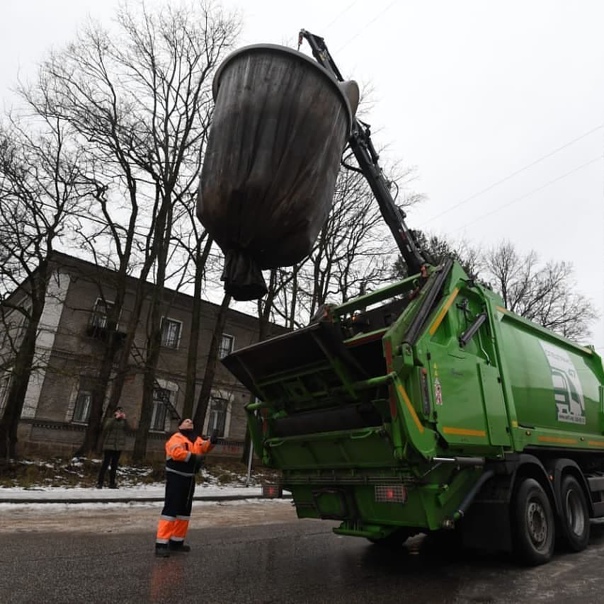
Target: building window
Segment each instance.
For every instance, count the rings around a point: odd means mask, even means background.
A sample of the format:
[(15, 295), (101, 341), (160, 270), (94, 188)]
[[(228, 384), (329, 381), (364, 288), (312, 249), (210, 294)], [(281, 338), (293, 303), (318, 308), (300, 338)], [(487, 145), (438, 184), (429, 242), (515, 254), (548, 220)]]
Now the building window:
[(2, 412), (6, 406), (10, 384), (11, 378), (11, 373), (8, 372), (0, 378), (0, 412)]
[(225, 398), (215, 396), (211, 396), (208, 414), (208, 436), (215, 430), (218, 430), (218, 436), (224, 437), (225, 433), (226, 421), (229, 401)]
[(15, 342), (15, 346), (18, 347), (22, 343), (27, 331), (30, 321), (30, 309), (28, 308), (20, 321), (17, 332)]
[(150, 430), (162, 432), (166, 430), (166, 419), (168, 415), (168, 407), (165, 402), (173, 404), (173, 400), (174, 392), (166, 388), (155, 387), (153, 393), (153, 409)]
[(161, 331), (161, 345), (165, 347), (174, 349), (178, 348), (181, 332), (182, 322), (164, 317), (162, 320)]
[(223, 333), (219, 349), (219, 358), (221, 359), (228, 355), (233, 351), (234, 343), (234, 337), (230, 335), (224, 334)]
[(92, 399), (92, 391), (79, 391), (75, 403), (72, 421), (78, 423), (87, 423), (88, 421)]
[(103, 329), (107, 328), (108, 319), (108, 315), (114, 305), (112, 302), (108, 302), (100, 298), (97, 298), (93, 310), (90, 320), (90, 326), (99, 328)]

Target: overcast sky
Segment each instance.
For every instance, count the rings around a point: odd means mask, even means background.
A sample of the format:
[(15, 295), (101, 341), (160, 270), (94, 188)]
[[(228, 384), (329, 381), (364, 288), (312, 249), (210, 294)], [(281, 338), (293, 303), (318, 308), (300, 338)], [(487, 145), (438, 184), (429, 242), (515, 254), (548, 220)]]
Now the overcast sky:
[[(295, 2), (264, 0), (223, 0), (223, 7), (239, 10), (244, 27), (240, 45), (267, 42), (294, 45), (301, 27), (324, 37), (342, 74), (372, 88), (373, 107), (364, 119), (372, 124), (377, 147), (387, 146), (389, 158), (417, 168), (413, 189), (426, 195), (426, 203), (409, 213), (408, 226), (486, 246), (508, 238), (523, 254), (534, 249), (543, 260), (573, 261), (579, 291), (593, 300), (600, 316), (604, 316), (604, 39), (604, 3), (600, 0), (490, 0), (330, 0)], [(58, 48), (70, 38), (88, 15), (109, 23), (119, 0), (4, 0), (0, 31), (0, 97), (5, 104), (10, 100), (10, 89), (19, 74), (26, 79), (35, 73), (35, 65), (52, 47)], [(594, 325), (592, 343), (604, 354), (604, 320)]]

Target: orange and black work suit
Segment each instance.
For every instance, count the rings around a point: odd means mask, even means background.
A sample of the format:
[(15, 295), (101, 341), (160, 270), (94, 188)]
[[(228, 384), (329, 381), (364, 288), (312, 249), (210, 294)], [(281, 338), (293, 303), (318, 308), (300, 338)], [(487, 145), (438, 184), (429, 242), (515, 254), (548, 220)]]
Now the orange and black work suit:
[(201, 466), (202, 456), (209, 452), (214, 446), (209, 440), (205, 440), (187, 430), (179, 430), (167, 442), (165, 446), (166, 456), (166, 485), (164, 506), (159, 520), (156, 539), (156, 549), (182, 549), (188, 528), (195, 486), (195, 475)]

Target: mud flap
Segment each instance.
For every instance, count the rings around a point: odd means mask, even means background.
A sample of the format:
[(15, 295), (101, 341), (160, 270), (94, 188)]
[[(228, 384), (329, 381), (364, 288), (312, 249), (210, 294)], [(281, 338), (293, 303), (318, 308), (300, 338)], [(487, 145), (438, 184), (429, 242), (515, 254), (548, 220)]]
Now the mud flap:
[(492, 552), (500, 551), (511, 552), (512, 548), (511, 526), (509, 514), (509, 503), (501, 501), (475, 502), (461, 522), (461, 527), (462, 544), (464, 548), (475, 549)]

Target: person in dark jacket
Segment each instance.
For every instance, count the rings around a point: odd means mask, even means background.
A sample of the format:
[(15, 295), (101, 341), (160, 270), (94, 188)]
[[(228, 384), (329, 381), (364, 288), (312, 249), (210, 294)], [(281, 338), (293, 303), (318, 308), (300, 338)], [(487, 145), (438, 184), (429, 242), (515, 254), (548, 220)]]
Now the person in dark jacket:
[(184, 543), (188, 528), (195, 488), (195, 476), (201, 467), (204, 455), (212, 450), (217, 440), (217, 431), (213, 432), (210, 439), (203, 439), (194, 432), (194, 425), (191, 419), (184, 419), (180, 424), (177, 432), (170, 437), (165, 446), (166, 456), (166, 483), (164, 503), (158, 524), (156, 537), (155, 554), (159, 557), (168, 557), (171, 551), (182, 552), (190, 552), (190, 547)]
[(126, 431), (127, 427), (126, 416), (121, 407), (118, 407), (115, 412), (113, 418), (109, 418), (105, 423), (103, 430), (103, 459), (98, 477), (97, 488), (103, 488), (104, 484), (104, 478), (108, 467), (110, 467), (109, 476), (109, 488), (113, 489), (118, 488), (116, 482), (116, 474), (121, 453), (126, 443)]

